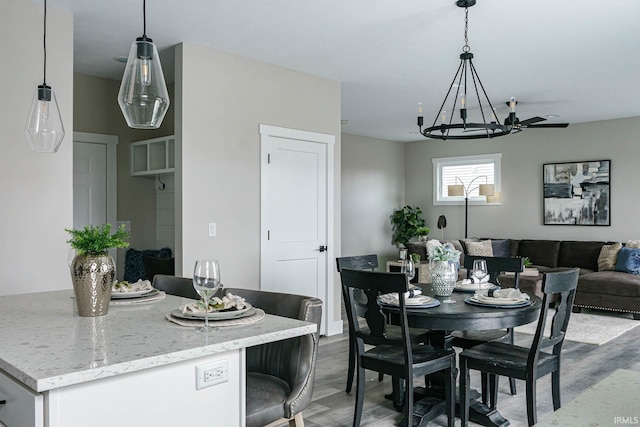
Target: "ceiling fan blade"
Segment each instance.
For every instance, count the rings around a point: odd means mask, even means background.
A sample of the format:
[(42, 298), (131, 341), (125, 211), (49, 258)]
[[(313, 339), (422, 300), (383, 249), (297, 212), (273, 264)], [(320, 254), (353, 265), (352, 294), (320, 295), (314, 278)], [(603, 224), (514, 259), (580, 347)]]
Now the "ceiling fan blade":
[(528, 119), (527, 119), (520, 122), (520, 125), (523, 126), (527, 126), (531, 124), (543, 121), (547, 120), (546, 119), (541, 117), (533, 117)]
[(527, 128), (565, 128), (569, 126), (569, 123), (549, 123), (545, 124), (541, 124), (531, 125), (527, 126)]

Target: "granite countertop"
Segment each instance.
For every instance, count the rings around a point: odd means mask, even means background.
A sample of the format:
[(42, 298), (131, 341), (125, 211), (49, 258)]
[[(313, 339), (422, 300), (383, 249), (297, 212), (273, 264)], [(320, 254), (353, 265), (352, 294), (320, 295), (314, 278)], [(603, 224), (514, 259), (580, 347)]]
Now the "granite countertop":
[(111, 306), (107, 315), (98, 317), (78, 317), (72, 290), (5, 296), (0, 297), (0, 369), (32, 389), (39, 392), (206, 356), (315, 332), (316, 325), (302, 321), (269, 315), (261, 321), (247, 326), (221, 327), (217, 330), (206, 334), (169, 322), (165, 315), (190, 300), (169, 295), (164, 300), (146, 304)]

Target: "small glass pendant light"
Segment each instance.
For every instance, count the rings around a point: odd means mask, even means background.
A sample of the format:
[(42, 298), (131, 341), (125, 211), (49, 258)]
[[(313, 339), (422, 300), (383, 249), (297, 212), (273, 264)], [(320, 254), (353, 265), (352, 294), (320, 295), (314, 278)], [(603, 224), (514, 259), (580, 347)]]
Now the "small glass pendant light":
[(160, 126), (169, 107), (170, 101), (157, 49), (150, 38), (146, 37), (146, 0), (143, 0), (143, 14), (144, 24), (143, 35), (132, 44), (118, 95), (118, 103), (129, 127), (143, 129), (156, 129)]
[(51, 87), (46, 84), (46, 20), (47, 2), (44, 0), (44, 35), (43, 39), (44, 55), (44, 72), (43, 83), (37, 87), (25, 128), (26, 133), (33, 151), (53, 153), (57, 152), (65, 135), (64, 127), (55, 94)]

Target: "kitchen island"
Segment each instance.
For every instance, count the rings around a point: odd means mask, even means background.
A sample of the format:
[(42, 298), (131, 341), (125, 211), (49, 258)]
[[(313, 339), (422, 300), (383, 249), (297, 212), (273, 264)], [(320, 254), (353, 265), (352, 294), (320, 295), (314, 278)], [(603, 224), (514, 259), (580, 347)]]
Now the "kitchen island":
[[(207, 334), (169, 322), (165, 315), (179, 306), (193, 300), (168, 295), (164, 300), (153, 303), (111, 306), (107, 315), (93, 318), (78, 316), (72, 290), (6, 296), (0, 297), (0, 399), (0, 425), (49, 427), (100, 426), (144, 426), (207, 425), (244, 426), (245, 378), (245, 348), (252, 346), (311, 333), (317, 328), (314, 324), (271, 315), (256, 323), (244, 326), (222, 327)], [(228, 381), (196, 391), (196, 368), (214, 363), (227, 367)]]

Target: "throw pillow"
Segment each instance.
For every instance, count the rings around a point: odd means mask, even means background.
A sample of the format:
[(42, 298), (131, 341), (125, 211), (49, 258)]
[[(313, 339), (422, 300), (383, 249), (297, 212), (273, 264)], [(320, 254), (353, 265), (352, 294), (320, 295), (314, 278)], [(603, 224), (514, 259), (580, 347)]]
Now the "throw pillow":
[(491, 240), (492, 249), (494, 257), (510, 257), (510, 241), (507, 239), (503, 239), (501, 240)]
[(631, 248), (640, 248), (640, 240), (629, 240), (625, 245), (626, 247)]
[(598, 263), (598, 271), (611, 271), (615, 269), (617, 260), (618, 254), (622, 247), (622, 243), (614, 243), (616, 244), (603, 245), (600, 252), (597, 263)]
[(615, 268), (615, 271), (625, 272), (633, 274), (640, 275), (640, 248), (628, 248), (624, 247), (619, 250)]
[(479, 256), (494, 257), (493, 252), (491, 240), (482, 240), (484, 241), (474, 242), (469, 241), (465, 242), (466, 247), (468, 255), (475, 256)]

